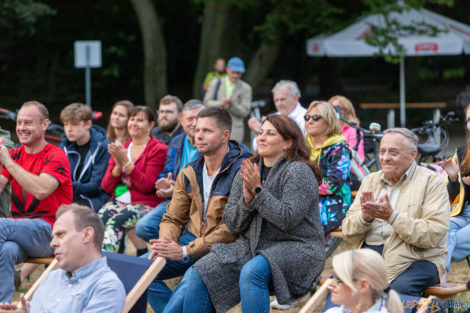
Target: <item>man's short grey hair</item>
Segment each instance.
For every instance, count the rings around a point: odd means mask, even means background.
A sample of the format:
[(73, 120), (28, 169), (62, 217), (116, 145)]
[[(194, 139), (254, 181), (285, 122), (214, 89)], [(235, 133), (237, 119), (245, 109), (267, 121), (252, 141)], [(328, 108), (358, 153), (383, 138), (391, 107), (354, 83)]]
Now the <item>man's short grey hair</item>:
[(384, 131), (384, 135), (387, 134), (400, 134), (405, 137), (408, 141), (409, 143), (410, 151), (417, 149), (418, 143), (418, 139), (417, 135), (413, 133), (413, 132), (406, 128), (400, 128), (396, 127), (398, 128), (390, 128)]
[(191, 110), (200, 108), (204, 108), (205, 107), (201, 100), (195, 99), (191, 99), (186, 102), (183, 107), (183, 112)]
[(301, 97), (301, 93), (296, 82), (289, 80), (282, 80), (278, 82), (277, 82), (273, 88), (272, 91), (272, 93), (276, 92), (279, 89), (283, 87), (287, 87), (289, 90), (291, 96), (300, 98)]

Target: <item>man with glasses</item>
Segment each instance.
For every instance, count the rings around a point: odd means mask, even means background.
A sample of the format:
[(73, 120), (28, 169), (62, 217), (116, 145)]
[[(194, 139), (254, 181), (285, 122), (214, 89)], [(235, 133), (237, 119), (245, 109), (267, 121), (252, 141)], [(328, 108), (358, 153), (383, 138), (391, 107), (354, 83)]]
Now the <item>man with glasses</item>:
[(227, 64), (226, 71), (227, 75), (221, 79), (212, 80), (203, 101), (206, 107), (211, 107), (213, 106), (225, 108), (231, 115), (233, 124), (232, 128), (231, 139), (237, 140), (238, 142), (243, 143), (245, 130), (244, 118), (249, 114), (251, 108), (252, 94), (251, 86), (240, 79), (245, 71), (244, 62), (239, 57), (232, 57)]
[(177, 96), (167, 95), (161, 99), (159, 104), (159, 108), (157, 112), (158, 118), (158, 125), (152, 129), (151, 134), (153, 136), (167, 145), (169, 145), (172, 139), (177, 136), (184, 133), (183, 127), (181, 126), (180, 119), (182, 114), (183, 104), (181, 100)]

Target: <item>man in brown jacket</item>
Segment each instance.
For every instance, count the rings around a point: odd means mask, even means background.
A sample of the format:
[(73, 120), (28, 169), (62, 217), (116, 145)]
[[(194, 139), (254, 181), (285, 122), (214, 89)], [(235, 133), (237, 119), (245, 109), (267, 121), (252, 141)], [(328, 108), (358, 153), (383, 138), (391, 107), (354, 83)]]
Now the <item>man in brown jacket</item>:
[(148, 289), (148, 296), (149, 302), (155, 312), (162, 312), (166, 306), (177, 307), (182, 306), (185, 284), (185, 280), (181, 281), (173, 293), (162, 280), (183, 275), (186, 270), (198, 259), (208, 253), (213, 243), (230, 242), (235, 239), (222, 220), (222, 214), (227, 202), (233, 180), (244, 159), (250, 156), (250, 150), (245, 146), (239, 144), (235, 141), (229, 141), (232, 123), (231, 117), (225, 109), (217, 107), (203, 109), (197, 116), (195, 142), (199, 153), (195, 160), (184, 167), (177, 177), (172, 198), (160, 225), (159, 240), (149, 240), (152, 245), (152, 251), (148, 257), (153, 259), (159, 256), (167, 259), (166, 265)]
[(416, 164), (417, 146), (418, 140), (415, 134), (404, 128), (393, 128), (385, 131), (380, 146), (380, 161), (382, 170), (367, 176), (362, 183), (357, 196), (342, 224), (342, 229), (345, 239), (353, 243), (356, 247), (370, 248), (382, 254), (386, 263), (391, 288), (400, 293), (419, 296), (424, 289), (438, 283), (441, 277), (445, 277), (446, 272), (445, 268), (447, 237), (450, 214), (448, 195), (444, 181), (434, 172)]

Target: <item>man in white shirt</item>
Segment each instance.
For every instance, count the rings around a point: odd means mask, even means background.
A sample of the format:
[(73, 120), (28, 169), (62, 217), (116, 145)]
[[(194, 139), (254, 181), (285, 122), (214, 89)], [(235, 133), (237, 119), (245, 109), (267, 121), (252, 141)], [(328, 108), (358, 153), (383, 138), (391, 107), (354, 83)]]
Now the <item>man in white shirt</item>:
[[(305, 123), (304, 116), (307, 110), (298, 102), (301, 95), (300, 91), (296, 82), (288, 80), (280, 80), (272, 89), (274, 103), (277, 111), (275, 114), (281, 114), (294, 120), (301, 129), (303, 134), (305, 135)], [(248, 127), (256, 134), (258, 134), (261, 128), (261, 123), (254, 116), (248, 120)], [(252, 144), (255, 151), (256, 149), (256, 136)]]

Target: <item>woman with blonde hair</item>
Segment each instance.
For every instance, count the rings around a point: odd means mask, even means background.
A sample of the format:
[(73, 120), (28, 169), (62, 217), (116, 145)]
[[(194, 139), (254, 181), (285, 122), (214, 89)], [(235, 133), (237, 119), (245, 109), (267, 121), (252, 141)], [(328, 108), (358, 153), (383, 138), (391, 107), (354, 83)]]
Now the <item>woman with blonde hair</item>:
[(347, 145), (346, 140), (342, 134), (340, 123), (335, 110), (328, 102), (322, 101), (313, 101), (304, 116), (307, 135), (306, 136), (307, 145), (310, 149), (310, 159), (319, 165), (322, 175), (322, 181), (319, 187), (320, 201), (320, 214), (324, 229), (325, 236), (340, 226), (351, 204), (350, 177), (350, 152)]
[[(350, 126), (341, 120), (340, 122), (342, 129), (342, 134), (346, 139), (350, 149), (357, 151), (357, 156), (358, 154), (361, 164), (365, 159), (364, 141), (362, 131), (361, 134), (361, 138), (358, 145), (357, 142), (357, 133), (356, 129)], [(356, 115), (354, 107), (350, 100), (343, 96), (337, 95), (329, 99), (329, 103), (335, 107), (339, 107), (342, 113), (346, 120), (354, 123), (359, 126), (360, 122)], [(360, 180), (353, 176), (352, 177), (352, 189), (357, 190), (360, 185)], [(359, 169), (360, 169), (360, 165), (358, 162), (354, 161)], [(362, 174), (366, 174), (361, 169)]]
[(331, 290), (331, 301), (341, 306), (331, 308), (325, 313), (363, 313), (361, 312), (399, 313), (403, 312), (400, 299), (397, 293), (389, 288), (386, 267), (384, 260), (378, 253), (370, 249), (359, 249), (345, 251), (333, 257), (332, 263), (334, 271), (334, 277), (329, 287)]

